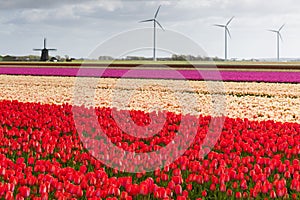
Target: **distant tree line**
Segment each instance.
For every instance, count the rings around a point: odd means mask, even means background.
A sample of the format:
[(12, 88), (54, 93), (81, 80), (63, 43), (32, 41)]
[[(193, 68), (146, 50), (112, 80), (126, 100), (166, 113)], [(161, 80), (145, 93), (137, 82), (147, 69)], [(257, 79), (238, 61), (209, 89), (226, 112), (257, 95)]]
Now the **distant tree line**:
[(223, 59), (217, 57), (213, 57), (201, 56), (185, 55), (181, 55), (173, 54), (171, 58), (171, 60), (178, 61), (186, 61), (184, 60), (191, 61), (212, 61), (210, 60), (218, 61), (222, 61)]
[[(18, 56), (6, 55), (4, 56), (0, 56), (0, 61), (24, 61), (22, 62), (29, 61), (40, 61), (40, 56), (33, 55), (23, 56)], [(67, 61), (65, 62), (70, 62), (74, 60), (75, 60), (75, 58), (71, 58), (67, 55), (66, 55), (63, 57), (62, 57), (58, 55), (54, 57), (50, 57), (49, 61), (55, 62), (59, 61), (62, 62)]]
[(114, 58), (110, 56), (100, 56), (99, 55), (98, 60), (114, 60)]
[(7, 55), (5, 56), (0, 56), (0, 61), (38, 61), (40, 60), (40, 56), (28, 55), (30, 56), (15, 56)]
[[(212, 57), (197, 56), (189, 55), (180, 55), (174, 54), (170, 57), (165, 57), (157, 58), (157, 60), (166, 61), (212, 61), (210, 60), (218, 61), (222, 61), (225, 60), (217, 57), (210, 58)], [(152, 58), (139, 56), (127, 56), (126, 58), (122, 59), (117, 59), (120, 60), (152, 60)]]
[[(157, 58), (157, 60), (164, 61), (212, 61), (210, 60), (217, 61), (223, 61), (223, 59), (216, 57), (195, 56), (191, 55), (180, 55), (174, 54), (170, 57), (163, 57)], [(0, 61), (40, 61), (40, 56), (35, 55), (21, 56), (15, 56), (8, 55), (4, 56), (0, 56)], [(128, 56), (124, 58), (120, 58), (116, 59), (111, 56), (108, 56), (102, 55), (98, 57), (98, 60), (108, 61), (111, 60), (147, 60), (151, 61), (153, 57), (133, 56)], [(50, 57), (49, 61), (56, 62), (58, 61), (63, 62), (70, 62), (76, 59), (75, 58), (71, 58), (67, 55), (63, 56), (58, 55), (54, 57)], [(75, 60), (86, 60), (83, 58), (79, 58)]]

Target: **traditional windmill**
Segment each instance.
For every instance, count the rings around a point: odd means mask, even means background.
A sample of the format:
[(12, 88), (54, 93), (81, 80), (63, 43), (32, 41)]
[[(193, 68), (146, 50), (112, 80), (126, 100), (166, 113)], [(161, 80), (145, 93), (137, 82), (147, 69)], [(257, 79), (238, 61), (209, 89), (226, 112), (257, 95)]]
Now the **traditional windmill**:
[(49, 51), (55, 51), (58, 49), (47, 49), (46, 46), (46, 38), (44, 38), (44, 48), (42, 49), (32, 49), (35, 51), (41, 51), (41, 59), (39, 60), (44, 61), (48, 61), (49, 59)]

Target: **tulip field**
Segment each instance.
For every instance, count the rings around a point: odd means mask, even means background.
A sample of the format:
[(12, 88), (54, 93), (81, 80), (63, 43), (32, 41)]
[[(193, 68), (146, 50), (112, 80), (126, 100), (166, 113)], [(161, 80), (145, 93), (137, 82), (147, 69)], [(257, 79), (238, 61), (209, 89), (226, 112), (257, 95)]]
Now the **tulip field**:
[[(257, 82), (236, 81), (224, 82), (226, 102), (226, 114), (219, 139), (215, 134), (208, 135), (211, 120), (218, 117), (210, 113), (210, 99), (204, 82), (191, 80), (190, 85), (197, 93), (197, 101), (194, 105), (189, 100), (191, 91), (181, 91), (187, 96), (184, 102), (189, 109), (185, 114), (181, 112), (179, 103), (173, 95), (157, 85), (164, 83), (170, 86), (179, 84), (181, 80), (127, 79), (127, 85), (117, 85), (118, 78), (101, 78), (95, 90), (95, 106), (88, 105), (85, 100), (86, 94), (79, 94), (82, 98), (75, 102), (73, 98), (74, 86), (77, 77), (48, 76), (0, 75), (0, 199), (109, 199), (113, 200), (148, 199), (204, 199), (300, 199), (300, 90), (298, 72), (289, 83), (274, 80), (263, 82), (262, 77), (257, 77)], [(129, 152), (140, 153), (154, 152), (167, 146), (178, 136), (178, 143), (190, 142), (190, 146), (172, 162), (154, 170), (139, 170), (139, 163), (130, 163), (130, 157), (121, 160), (119, 155), (102, 148), (106, 139), (100, 136), (101, 131), (114, 146)], [(151, 125), (161, 127), (150, 137), (135, 137), (124, 130), (128, 123), (126, 116), (128, 111), (133, 122), (142, 128)], [(112, 104), (114, 92), (134, 91), (136, 92), (129, 103), (119, 102)], [(110, 155), (111, 163), (118, 163), (118, 167), (109, 166), (96, 155)], [(162, 157), (153, 157), (149, 162), (142, 163), (147, 169), (159, 162)], [(212, 150), (202, 146), (205, 142), (214, 144)], [(175, 154), (181, 149), (179, 144), (169, 152)], [(136, 173), (126, 171), (126, 166), (132, 166)], [(162, 110), (153, 110), (152, 105), (159, 105)], [(141, 83), (145, 84), (143, 90), (136, 90)], [(129, 127), (127, 131), (139, 131)], [(93, 115), (97, 123), (91, 122)], [(115, 121), (114, 116), (118, 116), (119, 120)], [(189, 135), (194, 131), (195, 137)], [(92, 143), (97, 145), (86, 145)]]
[[(53, 66), (40, 66), (36, 64), (32, 66), (18, 66), (18, 67), (7, 65), (1, 66), (0, 74), (23, 75), (32, 75), (55, 76), (79, 76), (96, 77), (101, 75), (101, 77), (117, 78), (122, 77), (131, 70), (130, 78), (149, 78), (174, 79), (201, 80), (220, 80), (220, 77), (214, 75), (217, 75), (213, 72), (217, 67), (209, 66), (211, 67), (202, 66), (196, 70), (193, 68), (181, 68), (170, 65), (168, 69), (164, 69), (165, 66), (141, 66), (129, 65), (129, 67), (116, 68), (118, 67), (98, 66), (98, 67), (86, 65), (83, 71), (81, 68), (81, 73), (79, 74), (79, 66), (70, 66), (63, 68), (55, 65)], [(252, 69), (242, 68), (230, 68), (229, 70), (225, 68), (220, 71), (223, 81), (237, 81), (260, 82), (271, 82), (294, 83), (298, 83), (300, 78), (300, 71), (291, 71), (290, 69), (280, 68), (273, 71), (267, 68), (257, 70), (257, 68)], [(176, 71), (181, 75), (174, 74), (172, 68), (176, 68)], [(43, 67), (42, 70), (38, 67)], [(225, 67), (224, 65), (219, 67)], [(157, 70), (153, 70), (154, 67)]]

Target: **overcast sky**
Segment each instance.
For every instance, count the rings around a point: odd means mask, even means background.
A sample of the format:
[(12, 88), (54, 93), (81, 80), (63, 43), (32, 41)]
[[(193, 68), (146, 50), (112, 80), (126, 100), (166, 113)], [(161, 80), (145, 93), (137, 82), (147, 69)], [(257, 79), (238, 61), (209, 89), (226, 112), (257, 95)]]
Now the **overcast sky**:
[[(159, 22), (165, 29), (178, 32), (190, 38), (200, 45), (210, 56), (224, 57), (224, 30), (211, 25), (216, 23), (223, 24), (231, 17), (236, 16), (229, 26), (232, 37), (229, 41), (229, 47), (228, 58), (259, 58), (276, 57), (276, 34), (267, 31), (267, 29), (278, 29), (282, 24), (287, 23), (282, 31), (283, 41), (280, 48), (282, 57), (300, 57), (300, 0), (274, 0), (270, 1), (252, 0), (175, 0), (166, 1), (108, 0), (45, 0), (41, 1), (31, 0), (0, 0), (0, 54), (23, 55), (33, 54), (39, 56), (39, 52), (33, 52), (32, 48), (42, 48), (43, 37), (47, 37), (48, 48), (57, 48), (58, 52), (50, 53), (54, 55), (68, 55), (72, 57), (88, 57), (91, 51), (104, 41), (117, 34), (139, 28), (153, 27), (151, 23), (137, 23), (141, 20), (152, 18), (158, 6), (162, 5), (158, 18)], [(151, 52), (145, 52), (146, 56), (152, 56)], [(158, 48), (159, 46), (159, 31), (158, 33)]]

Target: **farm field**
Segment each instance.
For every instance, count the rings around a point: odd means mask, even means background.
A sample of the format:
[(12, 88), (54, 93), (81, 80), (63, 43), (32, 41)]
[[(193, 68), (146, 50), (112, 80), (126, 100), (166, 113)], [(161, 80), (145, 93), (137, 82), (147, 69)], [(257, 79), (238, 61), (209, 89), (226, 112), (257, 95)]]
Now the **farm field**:
[(71, 62), (15, 62), (0, 62), (0, 67), (20, 67), (24, 66), (29, 67), (36, 67), (41, 68), (45, 67), (58, 68), (68, 68), (91, 67), (101, 67), (105, 66), (122, 68), (143, 67), (161, 67), (167, 66), (173, 68), (207, 68), (218, 67), (218, 69), (256, 69), (258, 70), (269, 69), (273, 71), (276, 70), (300, 70), (300, 62), (285, 62), (281, 63), (277, 62), (256, 62), (238, 61), (232, 62), (228, 61), (224, 62), (220, 61), (154, 61), (138, 61), (134, 60), (130, 61), (126, 60), (102, 61), (92, 61), (87, 60), (83, 61), (75, 60)]
[(175, 79), (194, 80), (231, 81), (266, 82), (299, 83), (300, 77), (300, 65), (296, 64), (294, 65), (290, 64), (272, 65), (269, 63), (260, 65), (256, 63), (234, 64), (229, 62), (217, 63), (205, 62), (192, 64), (181, 62), (170, 62), (172, 63), (160, 62), (154, 64), (150, 62), (146, 62), (139, 64), (136, 62), (129, 64), (119, 61), (120, 62), (104, 63), (95, 63), (91, 62), (81, 63), (44, 63), (34, 62), (30, 63), (26, 62), (8, 63), (4, 62), (0, 63), (0, 74), (17, 75), (57, 76), (71, 76), (115, 78), (125, 77), (129, 78), (162, 79)]
[[(57, 76), (37, 74), (30, 76), (19, 73), (19, 75), (7, 75), (0, 65), (0, 94), (0, 197), (6, 199), (198, 199), (300, 199), (300, 85), (300, 73), (295, 64), (293, 67), (280, 67), (279, 73), (291, 73), (290, 76), (277, 75), (270, 79), (272, 72), (266, 72), (270, 77), (254, 74), (252, 79), (237, 79), (235, 74), (230, 75), (236, 79), (225, 79), (223, 83), (226, 109), (225, 116), (218, 116), (212, 111), (212, 96), (206, 85), (212, 81), (159, 79), (132, 78), (120, 79), (113, 77), (102, 78), (84, 77), (65, 76)], [(178, 136), (181, 146), (186, 141), (190, 142), (189, 148), (173, 162), (153, 171), (146, 171), (156, 162), (160, 162), (161, 157), (154, 157), (149, 162), (138, 162), (139, 156), (135, 157), (137, 163), (130, 163), (132, 158), (109, 152), (104, 147), (106, 139), (100, 134), (104, 132), (108, 139), (118, 148), (137, 154), (157, 151), (166, 147)], [(128, 110), (133, 121), (140, 127), (147, 127), (151, 122), (162, 125), (153, 136), (144, 138), (134, 137), (129, 133), (143, 134), (142, 129), (129, 128), (126, 116)], [(87, 85), (87, 91), (91, 89), (95, 91), (93, 108), (85, 92), (77, 93), (76, 83), (79, 79), (83, 82), (96, 81), (97, 85)], [(219, 138), (214, 134), (208, 134), (211, 120), (220, 117), (224, 117), (224, 124)], [(97, 159), (97, 155), (109, 155), (112, 163), (117, 166), (114, 168)], [(133, 92), (129, 102), (122, 101), (122, 95)], [(135, 166), (138, 173), (128, 173), (125, 166)], [(180, 145), (176, 146), (171, 150), (175, 154), (180, 152)], [(214, 144), (212, 149), (201, 146), (208, 143)], [(120, 119), (117, 123), (113, 117), (117, 115)], [(180, 97), (174, 95), (174, 91), (181, 93)], [(96, 115), (96, 124), (90, 120)], [(195, 138), (189, 134), (195, 130)], [(183, 82), (189, 87), (181, 88)], [(75, 114), (81, 122), (74, 120)], [(182, 128), (183, 119), (187, 119)], [(19, 70), (25, 70), (18, 65)], [(121, 127), (127, 127), (127, 132)], [(195, 97), (197, 101), (191, 101)], [(188, 108), (183, 111), (182, 107)]]
[(259, 66), (263, 67), (266, 66), (270, 66), (274, 68), (281, 66), (287, 68), (291, 68), (289, 67), (295, 68), (300, 67), (300, 62), (267, 62), (263, 61), (259, 62), (259, 61), (255, 62), (249, 61), (163, 61), (157, 60), (159, 61), (145, 60), (83, 60), (74, 60), (71, 62), (38, 62), (40, 61), (34, 62), (22, 62), (16, 61), (10, 62), (2, 61), (1, 60), (0, 65), (26, 65), (30, 64), (35, 65), (57, 65), (61, 66), (76, 65), (80, 65), (84, 63), (89, 64), (103, 64), (108, 65), (106, 64), (135, 65), (159, 65), (163, 64), (170, 65), (191, 65), (189, 64), (196, 65), (211, 65), (211, 64), (219, 66), (241, 66), (245, 67), (252, 66)]

